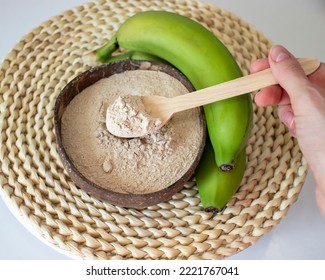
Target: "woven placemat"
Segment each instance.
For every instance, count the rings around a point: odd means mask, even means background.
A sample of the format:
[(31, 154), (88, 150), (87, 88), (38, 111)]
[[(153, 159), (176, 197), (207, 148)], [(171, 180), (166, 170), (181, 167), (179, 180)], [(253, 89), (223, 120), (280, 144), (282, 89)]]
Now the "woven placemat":
[(126, 18), (138, 12), (150, 9), (162, 9), (183, 14), (202, 23), (218, 36), (230, 50), (246, 75), (252, 60), (267, 56), (271, 43), (263, 35), (235, 15), (223, 9), (196, 1), (172, 0), (108, 0), (84, 4), (48, 20), (21, 39), (4, 60), (0, 68), (1, 92), (1, 152), (0, 189), (2, 197), (21, 222), (31, 228), (34, 234), (49, 245), (74, 258), (93, 259), (223, 259), (250, 246), (279, 223), (298, 196), (307, 173), (307, 167), (296, 142), (277, 118), (273, 108), (257, 108), (254, 104), (254, 126), (247, 150), (248, 154), (248, 165), (241, 187), (223, 212), (215, 216), (203, 210), (194, 181), (188, 182), (183, 190), (175, 195), (171, 200), (139, 211), (115, 206), (92, 197), (76, 186), (64, 170), (56, 146), (53, 122), (53, 112), (56, 98), (64, 86), (77, 75), (95, 65), (85, 60), (83, 54), (103, 44)]

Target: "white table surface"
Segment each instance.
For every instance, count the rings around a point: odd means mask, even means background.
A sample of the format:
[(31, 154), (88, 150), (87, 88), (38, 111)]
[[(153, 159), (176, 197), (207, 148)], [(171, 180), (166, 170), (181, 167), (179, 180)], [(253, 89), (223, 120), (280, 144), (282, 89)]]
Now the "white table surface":
[[(204, 0), (204, 2), (213, 4), (231, 11), (258, 30), (274, 43), (286, 45), (297, 57), (309, 56), (325, 61), (325, 1), (321, 0), (247, 0), (243, 1), (227, 0)], [(291, 208), (287, 216), (275, 227), (252, 246), (230, 258), (235, 260), (244, 259), (325, 259), (325, 219), (320, 215), (315, 203), (315, 189), (313, 177), (310, 172), (297, 201)], [(0, 57), (1, 61), (10, 50), (21, 38), (35, 27), (50, 17), (88, 1), (82, 0), (0, 0)], [(13, 215), (2, 199), (0, 199), (0, 260), (11, 259), (16, 260), (29, 259), (33, 260), (42, 259), (50, 260), (63, 259), (71, 259), (45, 244), (29, 232)]]

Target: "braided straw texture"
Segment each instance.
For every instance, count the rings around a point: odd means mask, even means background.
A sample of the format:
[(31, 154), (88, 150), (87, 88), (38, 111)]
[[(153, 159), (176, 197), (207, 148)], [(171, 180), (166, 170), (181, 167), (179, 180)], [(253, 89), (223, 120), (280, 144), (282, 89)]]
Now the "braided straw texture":
[(307, 167), (296, 142), (277, 118), (273, 108), (254, 108), (254, 126), (248, 147), (248, 166), (241, 186), (224, 211), (215, 216), (203, 210), (194, 180), (187, 183), (182, 191), (178, 193), (169, 201), (141, 210), (121, 208), (93, 198), (75, 185), (63, 168), (56, 146), (53, 122), (53, 111), (56, 98), (68, 81), (98, 63), (85, 60), (85, 53), (103, 44), (126, 18), (138, 12), (150, 9), (162, 9), (179, 13), (198, 21), (210, 29), (230, 50), (246, 75), (251, 61), (266, 56), (271, 44), (263, 35), (233, 14), (217, 7), (191, 0), (102, 0), (82, 5), (51, 18), (33, 30), (18, 42), (4, 60), (0, 68), (1, 98), (1, 147), (0, 193), (16, 217), (39, 238), (52, 247), (74, 258), (91, 259), (224, 259), (250, 246), (279, 223), (297, 199), (306, 176)]

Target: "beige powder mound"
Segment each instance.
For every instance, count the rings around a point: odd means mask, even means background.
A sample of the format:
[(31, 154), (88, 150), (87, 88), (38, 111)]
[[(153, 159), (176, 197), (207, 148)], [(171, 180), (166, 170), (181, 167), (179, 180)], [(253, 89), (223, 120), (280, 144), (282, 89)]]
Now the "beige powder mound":
[(78, 170), (87, 178), (102, 187), (116, 192), (141, 194), (158, 191), (174, 183), (182, 177), (194, 162), (199, 152), (203, 137), (203, 133), (198, 110), (194, 109), (175, 114), (171, 120), (159, 131), (142, 138), (135, 138), (131, 139), (119, 138), (109, 133), (106, 127), (106, 112), (108, 107), (118, 96), (133, 95), (161, 95), (172, 97), (187, 93), (187, 89), (178, 81), (167, 74), (158, 71), (142, 70), (136, 70), (117, 74), (101, 80), (84, 90), (71, 101), (63, 115), (62, 122), (62, 139), (64, 148)]
[(109, 132), (119, 137), (130, 138), (138, 137), (142, 137), (159, 129), (162, 123), (160, 119), (153, 118), (147, 110), (142, 101), (141, 96), (119, 96), (108, 108), (106, 115), (106, 126)]

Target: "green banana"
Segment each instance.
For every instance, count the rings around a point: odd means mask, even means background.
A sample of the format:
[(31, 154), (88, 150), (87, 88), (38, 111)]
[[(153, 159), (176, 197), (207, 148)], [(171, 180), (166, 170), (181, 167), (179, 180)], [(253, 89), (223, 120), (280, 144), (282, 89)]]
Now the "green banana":
[(202, 159), (196, 171), (196, 182), (197, 184), (201, 202), (206, 211), (217, 213), (223, 209), (238, 189), (241, 183), (246, 167), (246, 152), (244, 148), (239, 154), (236, 166), (229, 172), (223, 172), (217, 167), (213, 157), (213, 150), (210, 142), (208, 140), (207, 142)]
[[(147, 11), (136, 14), (125, 21), (107, 44), (95, 51), (97, 58), (102, 61), (109, 59), (114, 51), (120, 47), (125, 49), (147, 53), (161, 58), (180, 70), (191, 82), (197, 90), (242, 76), (241, 70), (228, 50), (211, 32), (200, 24), (184, 16), (166, 11)], [(247, 94), (204, 106), (208, 132), (214, 151), (216, 163), (222, 170), (227, 171), (232, 169), (240, 152), (246, 147), (252, 124), (252, 103), (250, 95)]]

